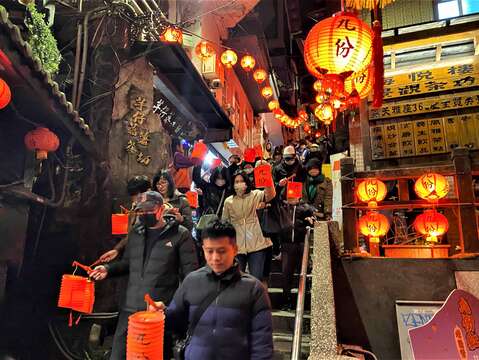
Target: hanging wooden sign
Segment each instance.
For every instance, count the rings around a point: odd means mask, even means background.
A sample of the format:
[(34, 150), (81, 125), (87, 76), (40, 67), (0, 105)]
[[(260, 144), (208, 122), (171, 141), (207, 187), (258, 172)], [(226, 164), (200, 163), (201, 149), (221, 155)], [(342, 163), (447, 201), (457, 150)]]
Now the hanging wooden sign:
[(469, 91), (471, 92), (466, 92), (412, 100), (397, 102), (393, 102), (387, 103), (378, 109), (369, 108), (369, 120), (383, 119), (388, 118), (396, 118), (404, 116), (435, 112), (454, 109), (467, 108), (479, 106), (479, 95), (477, 91)]
[(446, 67), (428, 69), (401, 74), (388, 77), (386, 76), (384, 80), (384, 99), (389, 99), (407, 96), (430, 93), (448, 90), (458, 90), (479, 85), (479, 57), (474, 57), (472, 62), (446, 66)]

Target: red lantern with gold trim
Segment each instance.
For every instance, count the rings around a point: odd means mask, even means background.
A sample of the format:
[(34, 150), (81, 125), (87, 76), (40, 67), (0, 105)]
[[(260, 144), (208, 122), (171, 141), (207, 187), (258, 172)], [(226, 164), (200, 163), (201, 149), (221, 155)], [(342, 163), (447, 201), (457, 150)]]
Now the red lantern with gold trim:
[(196, 55), (204, 61), (205, 60), (211, 57), (215, 54), (215, 50), (213, 46), (209, 42), (205, 41), (201, 41), (196, 45), (195, 50)]
[(60, 144), (59, 139), (56, 134), (51, 131), (47, 128), (43, 127), (40, 127), (27, 133), (24, 139), (25, 144), (28, 149), (36, 152), (36, 158), (40, 160), (48, 159), (48, 152), (56, 151)]
[(268, 73), (263, 69), (256, 69), (258, 70), (254, 71), (253, 76), (254, 80), (259, 84), (263, 83), (267, 78), (268, 77)]
[(340, 74), (357, 72), (367, 67), (371, 63), (373, 33), (370, 27), (353, 13), (343, 12), (338, 12), (332, 16), (317, 23), (308, 34), (304, 44), (304, 58), (308, 71), (315, 77), (320, 78), (324, 74)]
[(381, 180), (373, 178), (368, 178), (361, 182), (356, 189), (356, 193), (359, 200), (363, 202), (368, 203), (368, 207), (372, 207), (377, 206), (377, 202), (383, 201), (387, 194), (387, 188), (385, 184)]
[(422, 235), (426, 236), (426, 240), (429, 242), (438, 242), (438, 236), (440, 236), (447, 232), (449, 226), (447, 218), (443, 215), (439, 213), (435, 210), (425, 210), (424, 213), (417, 216), (413, 224), (416, 231)]
[(237, 62), (238, 58), (236, 53), (232, 50), (228, 49), (223, 52), (221, 56), (221, 60), (222, 64), (228, 68), (232, 68)]
[(375, 243), (379, 243), (380, 239), (379, 238), (386, 235), (390, 227), (388, 219), (383, 214), (373, 211), (369, 211), (358, 220), (358, 226), (361, 233), (369, 238), (370, 242)]
[(244, 71), (248, 72), (254, 69), (256, 62), (253, 56), (249, 55), (244, 55), (246, 56), (243, 56), (240, 62), (240, 64)]
[(448, 194), (449, 190), (449, 184), (446, 178), (442, 175), (434, 173), (426, 173), (416, 180), (414, 187), (416, 194), (422, 199), (429, 201), (436, 201), (444, 197)]
[(0, 77), (0, 109), (4, 108), (10, 103), (11, 99), (11, 92), (10, 88), (6, 82), (2, 79)]

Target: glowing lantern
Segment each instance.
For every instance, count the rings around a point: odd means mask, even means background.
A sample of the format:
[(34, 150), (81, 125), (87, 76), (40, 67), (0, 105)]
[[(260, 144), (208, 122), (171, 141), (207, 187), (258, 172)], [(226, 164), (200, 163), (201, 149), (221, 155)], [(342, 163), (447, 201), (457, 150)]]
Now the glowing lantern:
[(331, 102), (335, 110), (336, 109), (340, 109), (342, 107), (343, 103), (339, 98), (335, 97), (333, 97)]
[(303, 130), (307, 133), (310, 133), (311, 131), (311, 127), (309, 123), (305, 123), (303, 126)]
[(253, 76), (254, 80), (259, 84), (263, 83), (267, 78), (268, 77), (268, 73), (263, 69), (256, 69), (258, 70), (254, 71)]
[(318, 131), (315, 133), (315, 137), (318, 138), (320, 138), (322, 134), (320, 133), (322, 132)]
[(289, 181), (287, 184), (287, 198), (290, 199), (298, 199), (302, 198), (302, 185), (304, 185), (300, 182), (293, 182)]
[(266, 86), (262, 88), (261, 91), (262, 96), (266, 98), (270, 98), (273, 94), (273, 90), (270, 86)]
[(306, 111), (304, 110), (300, 110), (298, 113), (298, 115), (301, 119), (306, 120), (308, 119), (308, 115)]
[(48, 152), (56, 151), (60, 144), (59, 139), (56, 134), (55, 134), (48, 129), (44, 127), (40, 127), (27, 133), (24, 139), (25, 144), (28, 149), (36, 152), (36, 158), (40, 160), (48, 159)]
[(280, 105), (278, 100), (272, 100), (268, 102), (268, 107), (270, 111), (272, 111), (276, 109), (279, 109)]
[(309, 72), (314, 76), (318, 78), (327, 73), (341, 74), (345, 73), (356, 72), (367, 67), (371, 61), (373, 32), (369, 26), (355, 15), (351, 13), (343, 12), (338, 12), (332, 16), (317, 23), (308, 34), (304, 44), (304, 60)]
[(361, 182), (357, 188), (356, 193), (360, 201), (367, 203), (369, 207), (377, 206), (377, 202), (383, 201), (387, 194), (387, 188), (384, 182), (374, 178), (368, 178)]
[(233, 51), (229, 49), (223, 52), (221, 56), (221, 61), (223, 65), (224, 65), (228, 68), (232, 68), (237, 62), (238, 58), (237, 59), (237, 54)]
[(209, 42), (205, 41), (200, 41), (196, 46), (195, 48), (195, 52), (197, 56), (203, 60), (205, 60), (211, 57), (215, 54), (215, 50), (214, 48)]
[(315, 97), (316, 102), (319, 104), (323, 104), (325, 101), (326, 103), (327, 97), (324, 93), (321, 93), (319, 94)]
[(317, 80), (313, 83), (313, 87), (315, 91), (320, 92), (324, 89), (323, 88), (322, 81), (318, 79), (319, 80)]
[(280, 119), (285, 114), (283, 110), (280, 108), (273, 110), (273, 113), (276, 119)]
[(324, 74), (320, 79), (321, 83), (322, 91), (329, 95), (334, 94), (338, 94), (344, 92), (344, 77), (340, 75), (334, 74)]
[(369, 211), (358, 220), (358, 226), (360, 231), (363, 235), (368, 237), (371, 243), (379, 243), (380, 239), (379, 238), (386, 235), (389, 230), (389, 222), (387, 218), (382, 214), (373, 211)]
[(168, 26), (161, 35), (160, 38), (161, 41), (169, 43), (177, 43), (181, 45), (183, 42), (183, 35), (182, 30), (176, 27), (172, 26)]
[(204, 144), (204, 142), (200, 140), (194, 144), (193, 150), (191, 156), (191, 158), (195, 158), (203, 160), (206, 156), (208, 152), (208, 148), (206, 144)]
[(344, 86), (346, 93), (351, 93), (355, 89), (356, 89), (361, 99), (367, 98), (372, 89), (373, 85), (373, 67), (370, 65), (365, 69), (353, 74), (352, 76), (345, 80)]
[(360, 102), (360, 98), (358, 93), (356, 89), (354, 89), (350, 94), (348, 98), (347, 99), (347, 105), (352, 108), (356, 108), (359, 106)]
[(444, 197), (448, 194), (449, 190), (449, 183), (445, 177), (439, 174), (433, 173), (428, 173), (423, 175), (415, 181), (414, 189), (417, 195), (421, 198), (425, 200), (432, 201), (436, 201)]
[(245, 55), (241, 60), (240, 63), (241, 67), (247, 72), (251, 71), (255, 66), (256, 62), (253, 56), (249, 55)]
[(332, 122), (334, 113), (334, 110), (330, 104), (324, 104), (317, 106), (314, 112), (316, 117), (327, 125), (328, 125)]
[(416, 231), (421, 234), (426, 236), (426, 240), (429, 242), (436, 242), (438, 241), (437, 237), (442, 235), (447, 231), (449, 226), (447, 218), (443, 215), (434, 210), (426, 210), (425, 212), (416, 217), (413, 225)]
[(11, 99), (11, 92), (10, 88), (6, 82), (2, 79), (0, 77), (0, 109), (4, 108), (10, 103)]

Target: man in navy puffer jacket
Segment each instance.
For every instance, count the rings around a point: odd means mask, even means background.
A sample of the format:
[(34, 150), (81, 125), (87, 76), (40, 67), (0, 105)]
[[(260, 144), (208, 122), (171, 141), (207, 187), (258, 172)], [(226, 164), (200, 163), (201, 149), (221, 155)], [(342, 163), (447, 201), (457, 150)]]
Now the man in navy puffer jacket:
[[(270, 360), (273, 356), (272, 322), (270, 301), (265, 288), (259, 281), (250, 275), (241, 272), (235, 258), (237, 252), (236, 239), (236, 233), (233, 225), (225, 221), (219, 220), (213, 222), (202, 232), (203, 248), (208, 265), (189, 274), (175, 294), (173, 300), (166, 310), (166, 326), (178, 333), (185, 333), (192, 320), (194, 314), (204, 299), (212, 293), (219, 293), (200, 318), (187, 347), (185, 355), (186, 360)], [(160, 308), (164, 308), (163, 303), (156, 303)]]

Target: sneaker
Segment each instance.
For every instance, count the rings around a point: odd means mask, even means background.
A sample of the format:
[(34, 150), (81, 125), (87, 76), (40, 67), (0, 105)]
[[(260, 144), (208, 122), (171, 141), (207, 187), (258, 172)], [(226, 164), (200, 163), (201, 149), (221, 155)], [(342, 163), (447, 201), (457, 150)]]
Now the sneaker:
[(281, 253), (277, 255), (273, 255), (273, 260), (277, 261), (281, 261)]

